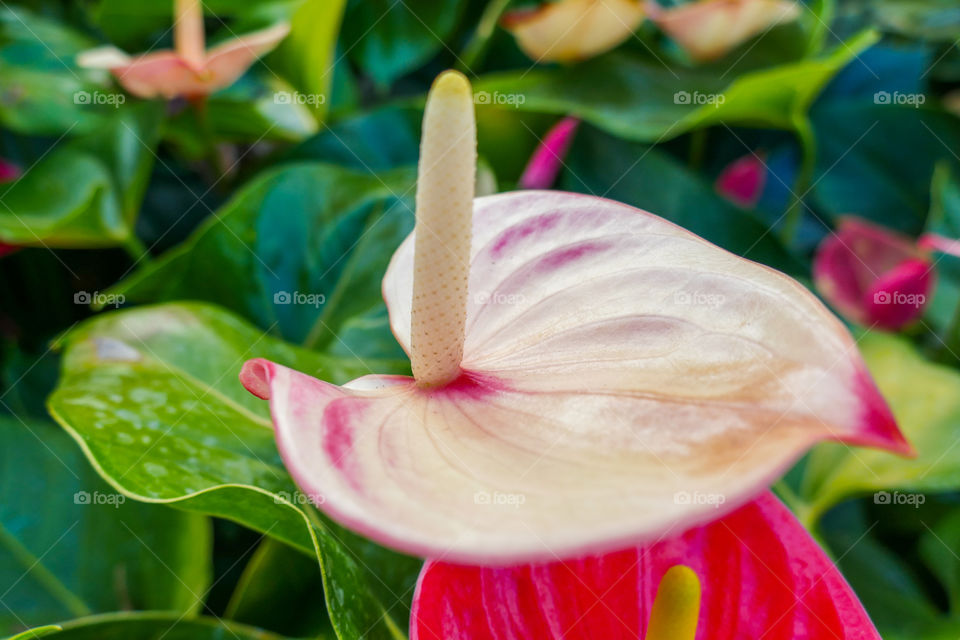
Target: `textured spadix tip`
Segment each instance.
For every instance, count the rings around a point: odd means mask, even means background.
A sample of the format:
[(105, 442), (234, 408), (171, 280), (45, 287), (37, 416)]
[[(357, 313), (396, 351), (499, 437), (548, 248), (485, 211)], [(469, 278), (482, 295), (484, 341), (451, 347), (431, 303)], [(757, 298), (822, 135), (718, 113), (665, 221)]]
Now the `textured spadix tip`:
[(434, 80), (429, 93), (430, 100), (442, 100), (448, 98), (453, 98), (472, 97), (472, 88), (470, 83), (466, 76), (460, 72), (455, 70), (448, 70), (443, 72)]

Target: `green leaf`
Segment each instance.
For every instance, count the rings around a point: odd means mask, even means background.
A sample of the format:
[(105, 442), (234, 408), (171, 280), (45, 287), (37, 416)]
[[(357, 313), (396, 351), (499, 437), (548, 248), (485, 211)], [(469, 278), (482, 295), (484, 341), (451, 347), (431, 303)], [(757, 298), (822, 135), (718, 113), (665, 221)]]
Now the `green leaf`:
[(833, 216), (855, 214), (916, 236), (922, 229), (930, 206), (930, 186), (935, 166), (942, 160), (956, 166), (955, 149), (960, 148), (960, 120), (934, 107), (930, 97), (923, 106), (876, 104), (859, 100), (841, 100), (817, 105), (811, 114), (819, 148), (814, 195), (820, 207)]
[(135, 503), (117, 494), (87, 465), (80, 450), (61, 429), (45, 421), (0, 417), (0, 584), (4, 585), (3, 607), (0, 611), (0, 634), (15, 632), (29, 625), (124, 608), (167, 609), (185, 614), (199, 610), (211, 579), (210, 555), (212, 542), (211, 529), (207, 518), (158, 506)]
[(666, 67), (657, 60), (642, 59), (621, 53), (613, 53), (585, 63), (562, 68), (515, 71), (483, 77), (475, 86), (479, 102), (495, 105), (501, 100), (505, 107), (580, 117), (618, 137), (644, 142), (661, 142), (692, 130), (720, 123), (787, 129), (795, 129), (811, 103), (830, 79), (854, 57), (877, 41), (876, 33), (865, 32), (823, 57), (747, 72), (729, 79), (708, 71)]
[[(40, 631), (42, 636), (62, 640), (248, 640), (284, 640), (281, 636), (237, 623), (206, 617), (188, 618), (163, 612), (136, 612), (132, 613), (114, 613), (87, 617), (62, 623), (59, 627), (44, 627), (33, 631)], [(19, 635), (8, 640), (41, 636)]]
[(960, 561), (955, 550), (960, 548), (960, 512), (955, 511), (931, 526), (925, 524), (926, 529), (920, 532), (919, 552), (926, 566), (937, 577), (948, 596), (951, 614), (960, 617)]
[(581, 128), (577, 134), (561, 178), (560, 188), (609, 198), (629, 204), (659, 215), (739, 255), (789, 271), (800, 271), (798, 264), (763, 224), (750, 213), (738, 208), (716, 194), (711, 185), (659, 149), (617, 139), (596, 130)]
[(80, 98), (85, 91), (88, 98), (98, 91), (102, 92), (110, 84), (107, 75), (83, 70), (76, 66), (74, 59), (77, 53), (96, 44), (93, 40), (55, 21), (36, 15), (25, 9), (4, 4), (0, 8), (0, 125), (24, 134), (59, 134), (71, 131), (76, 133), (93, 131), (108, 119), (113, 110), (109, 105), (98, 105)]
[(9, 244), (66, 248), (105, 247), (134, 243), (133, 227), (155, 157), (153, 149), (159, 134), (160, 106), (152, 103), (121, 108), (102, 130), (64, 142), (46, 155), (21, 178), (0, 190), (0, 240)]
[(319, 634), (325, 634), (332, 630), (326, 611), (314, 605), (323, 598), (322, 576), (316, 562), (288, 546), (268, 538), (264, 539), (252, 556), (245, 569), (224, 613), (224, 617), (243, 623), (268, 629), (295, 637), (315, 637)]
[(895, 632), (901, 632), (922, 620), (928, 622), (938, 619), (940, 611), (930, 600), (912, 565), (904, 558), (906, 550), (895, 552), (880, 542), (877, 535), (880, 528), (876, 519), (870, 518), (863, 500), (845, 502), (822, 520), (817, 528), (827, 549), (831, 550), (840, 569), (865, 607), (884, 638)]
[(315, 100), (314, 115), (321, 122), (329, 106), (330, 88), (333, 79), (334, 53), (347, 0), (306, 0), (295, 12), (291, 21), (291, 31), (274, 56), (280, 61), (280, 68), (298, 91), (309, 96), (323, 97), (323, 101)]
[(401, 76), (419, 67), (444, 48), (446, 40), (453, 32), (465, 3), (460, 0), (405, 0), (401, 3), (390, 0), (350, 0), (347, 6), (340, 42), (355, 62), (381, 86), (387, 86)]
[[(112, 289), (133, 301), (199, 299), (217, 303), (292, 341), (320, 348), (332, 345), (365, 358), (400, 354), (398, 345), (389, 353), (371, 352), (365, 341), (345, 342), (342, 334), (350, 323), (359, 317), (380, 314), (384, 307), (380, 290), (382, 277), (392, 252), (413, 228), (413, 170), (403, 169), (375, 175), (322, 164), (302, 163), (263, 174), (240, 191), (185, 242)], [(384, 324), (379, 341), (394, 342)], [(296, 304), (295, 294), (314, 298), (297, 298), (304, 303)]]
[(884, 490), (910, 492), (945, 491), (960, 488), (960, 449), (957, 445), (956, 433), (960, 425), (960, 374), (955, 369), (931, 363), (924, 359), (907, 340), (884, 333), (871, 332), (864, 335), (858, 345), (870, 371), (891, 408), (903, 433), (917, 451), (917, 458), (911, 459), (872, 449), (855, 449), (839, 444), (823, 444), (814, 449), (806, 466), (802, 497), (811, 505), (811, 521), (845, 497)]
[(41, 627), (37, 627), (10, 637), (6, 640), (29, 640), (33, 638), (37, 638), (49, 635), (54, 632), (62, 630), (62, 627), (55, 625), (48, 625)]
[(233, 520), (318, 557), (323, 571), (327, 606), (339, 637), (401, 638), (406, 624), (405, 608), (420, 562), (375, 546), (319, 516), (304, 500), (287, 474), (276, 451), (267, 406), (244, 390), (236, 378), (247, 358), (265, 357), (338, 384), (366, 372), (391, 370), (391, 363), (348, 361), (289, 346), (216, 307), (191, 303), (138, 308), (99, 315), (68, 333), (60, 343), (65, 348), (62, 379), (48, 402), (50, 412), (79, 443), (96, 469), (115, 489), (137, 500), (162, 503)]

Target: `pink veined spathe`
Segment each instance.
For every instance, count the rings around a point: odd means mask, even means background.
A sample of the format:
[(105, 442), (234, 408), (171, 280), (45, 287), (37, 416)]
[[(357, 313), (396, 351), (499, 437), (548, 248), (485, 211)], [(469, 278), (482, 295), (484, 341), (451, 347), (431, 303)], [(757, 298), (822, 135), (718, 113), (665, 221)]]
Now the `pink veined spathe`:
[[(240, 379), (255, 394), (270, 401), (279, 448), (289, 470), (305, 493), (324, 497), (322, 509), (341, 522), (382, 543), (412, 553), (478, 564), (500, 564), (581, 555), (653, 540), (670, 529), (703, 523), (752, 499), (817, 440), (838, 440), (910, 452), (846, 330), (806, 289), (786, 276), (728, 253), (654, 215), (611, 201), (569, 193), (526, 191), (476, 199), (462, 376), (444, 388), (424, 389), (402, 376), (367, 376), (341, 388), (261, 359), (246, 364)], [(410, 237), (395, 254), (383, 284), (393, 329), (401, 345), (409, 351), (414, 241)], [(678, 492), (722, 493), (723, 507), (677, 501)]]

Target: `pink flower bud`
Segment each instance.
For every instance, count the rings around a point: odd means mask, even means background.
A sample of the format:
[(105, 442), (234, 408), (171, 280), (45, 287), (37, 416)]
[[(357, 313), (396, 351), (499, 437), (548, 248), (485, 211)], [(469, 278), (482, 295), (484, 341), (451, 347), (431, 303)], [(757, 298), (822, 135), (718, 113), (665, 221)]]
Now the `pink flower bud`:
[(826, 238), (819, 247), (814, 260), (813, 275), (817, 289), (844, 317), (860, 324), (896, 331), (920, 316), (933, 291), (935, 276), (930, 258), (909, 238), (863, 220), (851, 217), (843, 219), (835, 233)]

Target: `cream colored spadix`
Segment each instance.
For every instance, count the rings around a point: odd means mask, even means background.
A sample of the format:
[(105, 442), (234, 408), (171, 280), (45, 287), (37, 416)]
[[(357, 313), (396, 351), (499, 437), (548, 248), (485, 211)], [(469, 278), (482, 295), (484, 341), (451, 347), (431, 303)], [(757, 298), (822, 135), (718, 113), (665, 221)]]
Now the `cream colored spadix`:
[(175, 49), (183, 59), (196, 69), (202, 68), (205, 60), (205, 38), (201, 0), (175, 0), (175, 14), (174, 37)]
[(476, 163), (476, 133), (472, 91), (468, 80), (458, 72), (448, 71), (437, 78), (429, 94), (424, 117), (416, 198), (416, 229), (411, 335), (411, 361), (414, 377), (420, 386), (438, 386), (450, 381), (459, 374), (464, 345)]

